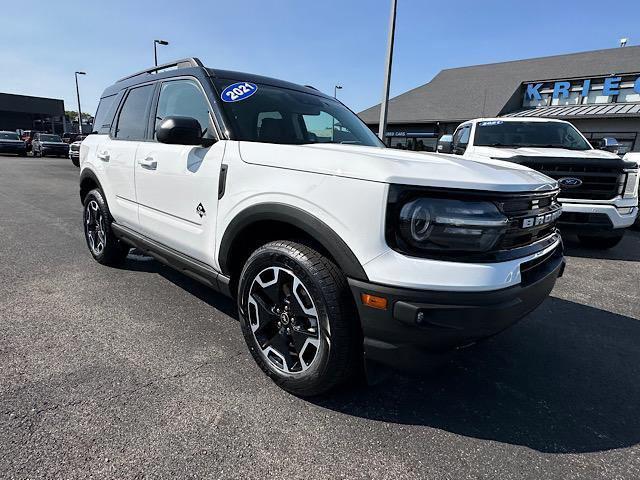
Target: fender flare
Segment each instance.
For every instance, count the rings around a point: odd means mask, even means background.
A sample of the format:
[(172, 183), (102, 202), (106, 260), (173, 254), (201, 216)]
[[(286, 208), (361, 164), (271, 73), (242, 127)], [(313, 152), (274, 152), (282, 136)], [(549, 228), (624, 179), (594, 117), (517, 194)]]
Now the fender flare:
[(90, 179), (98, 185), (98, 188), (102, 189), (101, 183), (98, 179), (96, 174), (89, 168), (84, 168), (80, 174), (79, 187), (80, 185), (79, 192), (81, 202), (83, 201), (82, 190), (82, 184), (86, 179)]
[(320, 244), (330, 254), (347, 277), (368, 282), (368, 278), (361, 264), (353, 252), (340, 236), (321, 220), (302, 209), (281, 203), (263, 203), (249, 207), (242, 211), (230, 222), (225, 231), (222, 238), (218, 255), (219, 263), (223, 273), (230, 274), (230, 255), (235, 240), (241, 232), (255, 222), (264, 221), (276, 221), (290, 224), (308, 234)]

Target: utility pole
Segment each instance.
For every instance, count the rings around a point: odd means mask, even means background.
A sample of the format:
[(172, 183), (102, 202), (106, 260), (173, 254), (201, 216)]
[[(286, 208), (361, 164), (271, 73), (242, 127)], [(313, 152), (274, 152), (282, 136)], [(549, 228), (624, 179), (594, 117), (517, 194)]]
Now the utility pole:
[(388, 107), (390, 88), (390, 83), (392, 67), (392, 62), (394, 43), (396, 17), (397, 5), (397, 0), (391, 0), (391, 8), (389, 25), (388, 42), (386, 61), (385, 76), (383, 94), (381, 105), (379, 125), (379, 138), (385, 143), (385, 134), (387, 125)]
[(338, 99), (337, 98), (337, 90), (341, 90), (343, 87), (340, 85), (335, 85), (334, 88), (334, 98)]
[(86, 72), (78, 71), (76, 71), (75, 74), (76, 91), (77, 95), (78, 109), (78, 118), (79, 134), (83, 135), (82, 126), (82, 116), (80, 100), (79, 88), (78, 81), (78, 75), (86, 75)]

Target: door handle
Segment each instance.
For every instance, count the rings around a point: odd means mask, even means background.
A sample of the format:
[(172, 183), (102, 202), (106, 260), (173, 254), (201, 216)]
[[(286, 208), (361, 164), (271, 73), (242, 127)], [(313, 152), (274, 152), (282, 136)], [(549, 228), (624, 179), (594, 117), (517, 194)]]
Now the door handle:
[(138, 163), (142, 168), (150, 170), (156, 170), (157, 168), (157, 161), (152, 158), (153, 157), (146, 157), (145, 159), (141, 160), (138, 161)]
[(98, 159), (103, 160), (101, 161), (108, 162), (110, 159), (110, 155), (107, 153), (109, 152), (103, 151), (105, 152), (101, 152), (97, 153), (97, 155)]

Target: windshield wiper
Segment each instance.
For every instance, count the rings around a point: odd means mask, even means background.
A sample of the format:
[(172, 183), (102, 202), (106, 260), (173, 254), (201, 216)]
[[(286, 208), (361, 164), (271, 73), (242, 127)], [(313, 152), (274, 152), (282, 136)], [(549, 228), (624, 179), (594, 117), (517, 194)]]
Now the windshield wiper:
[(487, 145), (477, 145), (480, 146), (497, 147), (501, 147), (517, 148), (521, 147), (517, 145), (498, 143), (500, 142), (498, 142)]

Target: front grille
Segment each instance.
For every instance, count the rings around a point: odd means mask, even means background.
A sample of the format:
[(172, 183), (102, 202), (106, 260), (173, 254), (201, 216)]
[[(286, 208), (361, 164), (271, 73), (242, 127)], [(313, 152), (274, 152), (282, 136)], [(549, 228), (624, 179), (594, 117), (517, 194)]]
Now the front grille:
[[(557, 192), (527, 196), (519, 196), (512, 199), (508, 199), (497, 202), (499, 208), (509, 219), (508, 228), (496, 249), (500, 250), (509, 250), (530, 245), (550, 236), (555, 233), (557, 220), (549, 220), (561, 208), (556, 198), (558, 194)], [(524, 220), (529, 218), (543, 218), (542, 222), (527, 228), (523, 227)]]
[(531, 159), (521, 162), (521, 164), (538, 171), (556, 180), (564, 178), (577, 178), (583, 183), (578, 186), (567, 187), (560, 185), (561, 190), (560, 197), (570, 199), (610, 200), (621, 194), (624, 188), (624, 171), (616, 165), (607, 166), (606, 161), (587, 159), (573, 159), (567, 162), (562, 159), (554, 159), (538, 160)]

